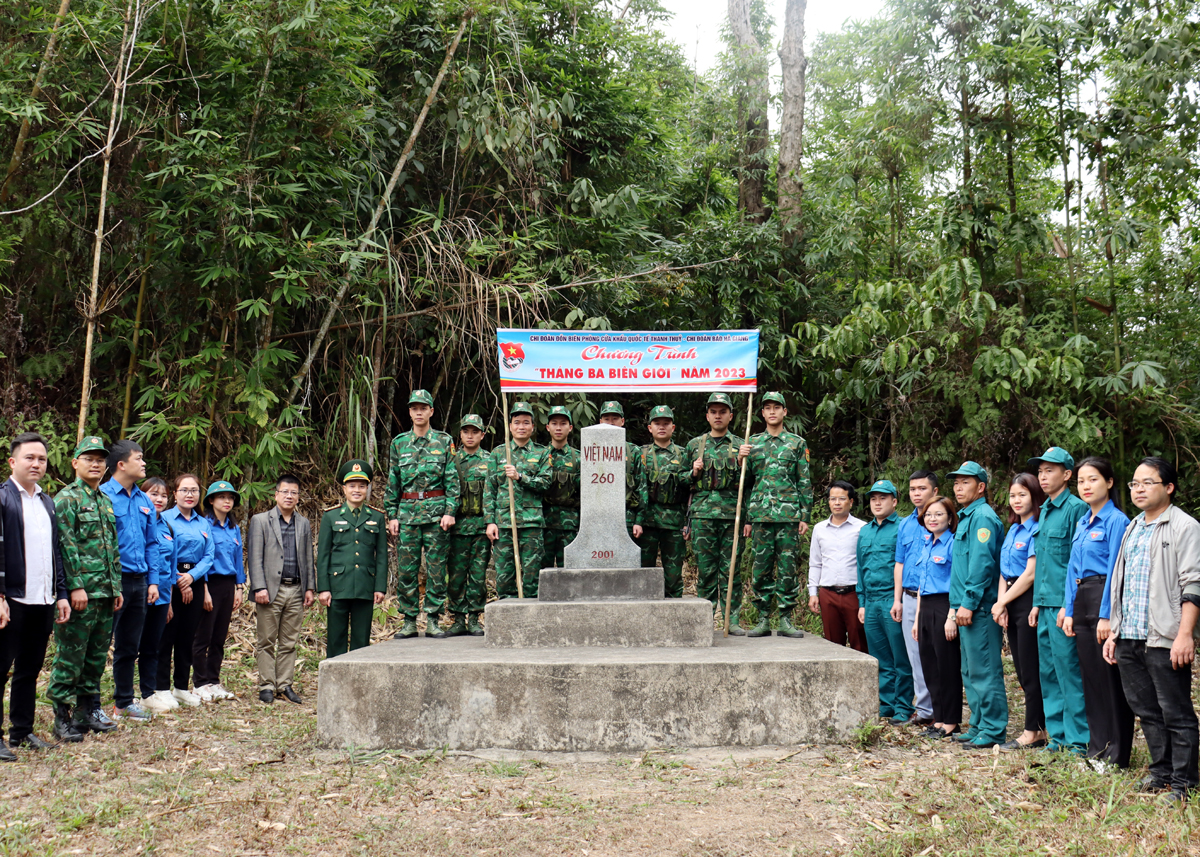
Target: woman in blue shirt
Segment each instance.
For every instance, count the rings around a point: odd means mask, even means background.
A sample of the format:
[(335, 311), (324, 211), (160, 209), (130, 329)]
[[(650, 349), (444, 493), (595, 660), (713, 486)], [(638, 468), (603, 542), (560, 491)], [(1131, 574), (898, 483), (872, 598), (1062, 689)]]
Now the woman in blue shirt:
[(156, 536), (165, 571), (160, 573), (158, 588), (159, 598), (148, 607), (142, 633), (137, 662), (140, 694), (144, 708), (153, 712), (162, 712), (178, 707), (179, 703), (168, 690), (157, 691), (157, 665), (162, 634), (167, 623), (173, 588), (178, 575), (177, 566), (177, 548), (172, 527), (163, 515), (169, 504), (169, 493), (165, 480), (152, 476), (141, 483), (140, 488), (154, 503)]
[(1098, 768), (1109, 762), (1121, 768), (1129, 766), (1134, 727), (1134, 716), (1126, 701), (1118, 668), (1104, 661), (1102, 654), (1103, 641), (1097, 633), (1098, 624), (1110, 616), (1109, 576), (1115, 564), (1129, 519), (1110, 499), (1116, 476), (1108, 460), (1093, 456), (1081, 461), (1076, 468), (1079, 496), (1089, 505), (1089, 512), (1079, 522), (1074, 532), (1065, 586), (1064, 606), (1060, 612), (1059, 622), (1065, 634), (1075, 639), (1080, 665), (1089, 735), (1088, 756)]
[[(171, 605), (158, 649), (158, 689), (168, 691), (181, 705), (200, 705), (200, 698), (187, 690), (192, 671), (192, 648), (196, 640), (196, 625), (200, 620), (204, 598), (204, 583), (212, 566), (216, 551), (208, 518), (200, 514), (200, 480), (192, 473), (184, 473), (175, 477), (175, 507), (163, 512), (163, 517), (170, 525), (175, 537), (176, 552), (175, 585), (171, 587)], [(175, 669), (170, 668), (172, 655), (175, 660)], [(174, 689), (171, 681), (174, 676)]]
[(933, 724), (926, 733), (929, 737), (946, 738), (959, 732), (962, 712), (963, 691), (958, 630), (949, 606), (949, 595), (952, 561), (953, 535), (957, 525), (957, 514), (949, 498), (935, 497), (925, 508), (919, 520), (930, 533), (918, 561), (918, 598), (912, 635), (918, 642), (923, 675), (930, 694), (933, 712)]
[(998, 600), (991, 610), (995, 621), (1007, 630), (1009, 645), (1018, 679), (1025, 696), (1025, 714), (1024, 731), (1017, 739), (1001, 745), (1002, 750), (1015, 750), (1046, 746), (1047, 737), (1040, 680), (1036, 619), (1031, 622), (1036, 561), (1036, 538), (1040, 508), (1046, 497), (1036, 477), (1027, 473), (1019, 473), (1013, 479), (1009, 489), (1010, 525), (1000, 553), (1001, 575)]
[(224, 648), (232, 615), (241, 605), (245, 579), (242, 536), (232, 510), (240, 503), (240, 496), (229, 481), (217, 480), (208, 487), (205, 500), (215, 548), (215, 559), (206, 581), (203, 609), (197, 629), (193, 651), (195, 693), (204, 701), (235, 698), (220, 683), (220, 672), (224, 656)]

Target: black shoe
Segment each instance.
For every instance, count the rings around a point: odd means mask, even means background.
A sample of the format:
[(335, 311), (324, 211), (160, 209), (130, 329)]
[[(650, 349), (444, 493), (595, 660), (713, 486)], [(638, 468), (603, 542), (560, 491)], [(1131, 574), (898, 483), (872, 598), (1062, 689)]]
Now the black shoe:
[(280, 693), (284, 698), (293, 703), (298, 705), (303, 704), (303, 700), (294, 690), (292, 686), (288, 686)]
[(62, 703), (55, 703), (53, 706), (55, 714), (55, 719), (52, 734), (62, 742), (74, 743), (82, 741), (85, 733), (75, 726), (72, 721), (70, 707)]
[(266, 704), (273, 704), (275, 696), (273, 690), (269, 689), (262, 689), (259, 694), (259, 700)]
[(918, 727), (931, 727), (933, 723), (933, 718), (923, 718), (914, 712), (907, 720), (907, 725)]
[(1156, 778), (1152, 775), (1148, 775), (1140, 780), (1139, 785), (1139, 792), (1144, 793), (1157, 793), (1165, 791), (1171, 788), (1170, 782)]
[(82, 732), (90, 731), (100, 733), (106, 733), (114, 731), (118, 728), (117, 724), (106, 715), (101, 708), (98, 706), (89, 711), (82, 711), (77, 708), (72, 723), (76, 730)]
[(1021, 743), (1019, 740), (1015, 739), (1000, 745), (1001, 750), (1006, 751), (1015, 751), (1040, 748), (1046, 746), (1047, 742), (1045, 739), (1037, 739), (1028, 743)]
[(18, 761), (18, 757), (12, 751), (4, 741), (0, 738), (0, 762), (14, 762)]
[(54, 745), (41, 739), (32, 733), (13, 743), (21, 748), (39, 751), (52, 749)]

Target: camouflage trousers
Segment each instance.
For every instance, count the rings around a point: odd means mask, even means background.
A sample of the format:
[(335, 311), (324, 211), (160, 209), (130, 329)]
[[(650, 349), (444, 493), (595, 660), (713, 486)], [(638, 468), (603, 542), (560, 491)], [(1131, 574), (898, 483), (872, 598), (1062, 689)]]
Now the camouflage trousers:
[[(526, 527), (517, 529), (519, 550), (522, 569), (523, 594), (525, 598), (536, 598), (541, 564), (544, 554), (544, 530), (540, 527)], [(499, 537), (493, 545), (496, 575), (496, 589), (498, 598), (514, 598), (518, 596), (511, 527), (499, 527)]]
[[(723, 615), (728, 582), (729, 566), (733, 548), (734, 520), (696, 519), (691, 522), (691, 534), (698, 567), (698, 596), (714, 603), (714, 609)], [(737, 616), (742, 600), (742, 583), (740, 561), (736, 564), (731, 603), (731, 616)]]
[(574, 540), (578, 533), (578, 529), (560, 529), (547, 527), (543, 529), (543, 555), (542, 564), (543, 568), (563, 567), (564, 561), (564, 547)]
[(79, 612), (73, 610), (67, 623), (55, 625), (56, 649), (47, 690), (47, 698), (53, 703), (84, 705), (89, 698), (98, 703), (101, 679), (106, 666), (114, 620), (113, 597), (101, 598), (89, 598), (86, 608)]
[(781, 616), (788, 615), (796, 607), (798, 594), (797, 556), (799, 539), (798, 522), (768, 523), (757, 522), (752, 525), (751, 546), (753, 559), (752, 582), (753, 600), (761, 616), (769, 615), (772, 599), (776, 600)]
[(654, 567), (661, 552), (666, 598), (681, 598), (683, 594), (683, 581), (682, 572), (686, 549), (685, 539), (679, 530), (653, 527), (644, 527), (638, 543), (641, 548), (641, 562), (643, 567)]
[(397, 601), (400, 614), (409, 619), (415, 619), (420, 610), (419, 572), (424, 551), (426, 573), (424, 612), (433, 617), (442, 611), (446, 596), (450, 535), (436, 523), (416, 525), (402, 523), (399, 528)]
[(449, 581), (447, 603), (449, 612), (461, 614), (483, 613), (486, 603), (486, 576), (491, 550), (491, 542), (484, 533), (472, 534), (456, 534), (451, 534), (451, 542), (449, 558)]

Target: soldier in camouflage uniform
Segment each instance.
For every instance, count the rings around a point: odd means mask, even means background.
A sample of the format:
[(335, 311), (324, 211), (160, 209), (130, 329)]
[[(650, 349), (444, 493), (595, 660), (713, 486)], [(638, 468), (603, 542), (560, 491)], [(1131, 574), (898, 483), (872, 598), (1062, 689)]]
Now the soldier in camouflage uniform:
[(738, 457), (747, 459), (748, 473), (754, 480), (747, 511), (749, 520), (743, 533), (751, 538), (753, 557), (752, 591), (759, 616), (757, 625), (747, 633), (750, 637), (770, 636), (769, 618), (773, 596), (779, 608), (779, 635), (790, 637), (803, 637), (803, 632), (795, 628), (790, 619), (798, 598), (797, 558), (799, 538), (808, 532), (813, 498), (809, 469), (809, 451), (803, 438), (785, 430), (783, 425), (787, 412), (782, 393), (768, 392), (762, 398), (762, 413), (767, 430), (752, 437), (750, 443), (741, 445)]
[[(738, 448), (728, 431), (732, 416), (731, 401), (727, 393), (712, 393), (707, 401), (706, 415), (711, 431), (689, 441), (685, 452), (687, 460), (692, 463), (690, 477), (693, 493), (689, 515), (689, 527), (699, 571), (698, 596), (712, 601), (715, 611), (723, 613), (729, 566), (733, 550), (735, 517), (738, 497), (739, 471)], [(746, 634), (738, 623), (742, 597), (741, 569), (739, 561), (735, 566), (735, 576), (732, 590), (729, 634), (739, 636)]]
[(549, 412), (547, 428), (551, 436), (551, 443), (548, 449), (551, 466), (551, 484), (543, 496), (543, 508), (545, 523), (543, 534), (544, 550), (542, 568), (563, 567), (564, 547), (577, 537), (580, 523), (580, 496), (581, 458), (579, 450), (569, 445), (569, 437), (573, 427), (571, 416), (564, 406), (553, 406)]
[(683, 448), (671, 441), (675, 427), (672, 408), (661, 404), (650, 411), (650, 431), (654, 440), (641, 448), (639, 466), (644, 478), (640, 507), (642, 528), (641, 541), (642, 567), (653, 567), (661, 551), (666, 597), (679, 598), (683, 596), (682, 569), (686, 551), (683, 530), (686, 524), (687, 502), (690, 492), (690, 463)]
[[(491, 552), (491, 544), (487, 537), (484, 510), (490, 456), (479, 448), (484, 435), (484, 424), (480, 416), (468, 413), (461, 421), (460, 444), (452, 459), (460, 482), (460, 502), (455, 515), (456, 523), (451, 532), (451, 544), (449, 558), (449, 608), (455, 615), (455, 621), (447, 631), (448, 637), (464, 633), (474, 636), (483, 636), (484, 632), (478, 620), (486, 606), (486, 574)], [(467, 624), (460, 630), (465, 615)]]
[[(629, 441), (627, 433), (625, 461), (626, 465), (626, 517), (628, 534), (636, 541), (642, 536), (643, 527), (640, 520), (644, 481), (641, 465), (641, 448)], [(618, 401), (610, 400), (602, 404), (599, 419), (600, 423), (622, 427), (626, 426), (622, 406)]]
[(454, 525), (460, 490), (458, 474), (451, 461), (455, 444), (448, 433), (432, 429), (430, 422), (434, 410), (432, 396), (426, 390), (414, 390), (409, 397), (409, 413), (413, 423), (412, 430), (398, 435), (391, 444), (389, 477), (384, 506), (390, 535), (399, 535), (397, 596), (399, 612), (404, 616), (404, 623), (397, 637), (401, 639), (417, 636), (416, 617), (420, 611), (419, 574), (423, 550), (425, 555), (426, 579), (425, 589), (426, 637), (443, 638), (447, 635), (439, 628), (439, 618), (445, 604), (450, 540), (448, 530)]
[(115, 613), (122, 605), (122, 572), (118, 550), (115, 514), (109, 497), (98, 488), (106, 467), (107, 449), (101, 438), (87, 436), (76, 448), (72, 464), (77, 479), (56, 494), (55, 505), (66, 580), (72, 610), (67, 622), (55, 626), (56, 650), (46, 694), (55, 712), (54, 735), (65, 741), (79, 741), (87, 731), (110, 732), (118, 726), (103, 713), (100, 704), (100, 683), (107, 661)]
[(505, 449), (502, 444), (493, 450), (490, 457), (488, 487), (485, 497), (485, 514), (488, 538), (492, 540), (495, 552), (496, 588), (499, 599), (517, 597), (516, 570), (511, 529), (512, 523), (508, 485), (512, 484), (522, 575), (523, 595), (527, 598), (536, 598), (544, 544), (543, 536), (544, 518), (542, 496), (550, 485), (551, 473), (550, 457), (546, 449), (532, 440), (534, 428), (532, 407), (526, 402), (518, 402), (511, 408), (510, 419), (512, 464), (507, 466)]

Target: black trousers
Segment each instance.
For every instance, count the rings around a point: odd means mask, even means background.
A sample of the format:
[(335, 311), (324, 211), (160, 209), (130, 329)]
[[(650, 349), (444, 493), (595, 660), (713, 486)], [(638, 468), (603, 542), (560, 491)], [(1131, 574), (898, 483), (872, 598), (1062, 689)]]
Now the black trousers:
[(140, 647), (143, 627), (146, 615), (147, 574), (122, 574), (122, 587), (123, 603), (121, 609), (115, 613), (113, 629), (113, 660), (114, 700), (117, 708), (123, 709), (134, 701), (134, 671)]
[(207, 589), (213, 604), (212, 611), (201, 611), (197, 625), (193, 649), (193, 679), (195, 687), (219, 683), (224, 654), (224, 647), (230, 625), (237, 582), (233, 575), (210, 574), (205, 579)]
[(1126, 699), (1133, 712), (1140, 720), (1150, 755), (1149, 773), (1161, 784), (1168, 785), (1176, 792), (1190, 792), (1200, 786), (1200, 727), (1191, 697), (1191, 665), (1177, 669), (1171, 668), (1169, 648), (1148, 647), (1144, 640), (1117, 639), (1116, 656)]
[(169, 604), (155, 604), (148, 606), (142, 634), (137, 662), (140, 696), (144, 699), (157, 692), (157, 669), (161, 639), (165, 626)]
[(1119, 667), (1104, 662), (1101, 644), (1097, 643), (1096, 634), (1100, 607), (1107, 577), (1093, 576), (1079, 582), (1073, 613), (1075, 637), (1084, 692), (1085, 711), (1089, 730), (1088, 757), (1107, 760), (1122, 768), (1129, 766), (1134, 730), (1134, 715), (1125, 698)]
[(9, 624), (0, 631), (0, 736), (3, 728), (3, 699), (10, 668), (12, 672), (9, 713), (11, 724), (9, 732), (9, 743), (18, 743), (33, 732), (38, 675), (43, 665), (49, 637), (52, 631), (56, 609), (55, 605), (26, 605), (9, 598), (7, 602), (10, 612)]
[(1046, 730), (1040, 679), (1037, 628), (1029, 626), (1029, 615), (1033, 606), (1033, 586), (1008, 604), (1008, 641), (1019, 683), (1025, 695), (1025, 707), (1024, 730), (1034, 732)]
[(949, 641), (945, 637), (945, 624), (949, 609), (949, 594), (927, 594), (921, 596), (918, 620), (918, 641), (922, 670), (931, 699), (932, 717), (935, 722), (956, 725), (961, 722), (963, 703), (963, 692), (959, 638)]
[[(193, 599), (190, 603), (184, 604), (178, 585), (173, 587), (171, 604), (173, 619), (165, 624), (161, 635), (156, 670), (156, 690), (169, 690), (173, 687), (184, 691), (188, 690), (193, 660), (193, 649), (205, 591), (204, 581), (192, 584)], [(171, 665), (174, 661), (173, 677)]]

